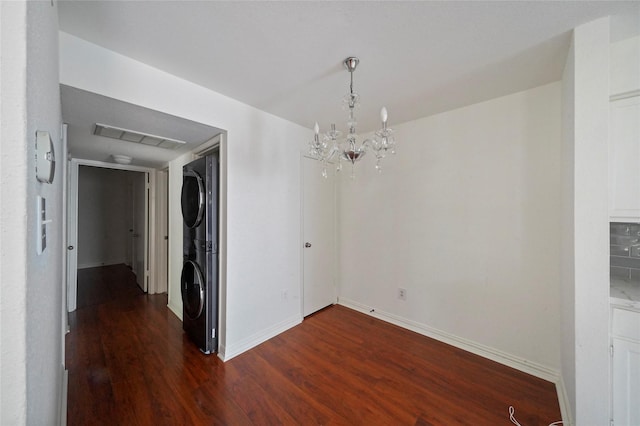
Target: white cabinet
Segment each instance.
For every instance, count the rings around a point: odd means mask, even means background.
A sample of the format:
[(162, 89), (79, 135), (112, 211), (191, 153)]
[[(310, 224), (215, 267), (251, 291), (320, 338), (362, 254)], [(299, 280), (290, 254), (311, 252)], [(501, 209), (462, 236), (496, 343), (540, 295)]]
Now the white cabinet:
[(640, 425), (640, 311), (619, 308), (613, 307), (612, 312), (612, 346), (613, 350), (612, 363), (612, 411), (613, 425)]
[(610, 221), (615, 222), (640, 222), (640, 95), (610, 102), (609, 162), (609, 201)]

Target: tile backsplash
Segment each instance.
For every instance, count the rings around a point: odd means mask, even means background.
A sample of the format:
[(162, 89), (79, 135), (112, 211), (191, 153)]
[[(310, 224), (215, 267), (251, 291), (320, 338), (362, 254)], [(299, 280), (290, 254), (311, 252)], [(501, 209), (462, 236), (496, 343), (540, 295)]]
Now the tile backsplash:
[(611, 277), (627, 279), (635, 281), (640, 281), (640, 224), (634, 223), (610, 223), (610, 273)]

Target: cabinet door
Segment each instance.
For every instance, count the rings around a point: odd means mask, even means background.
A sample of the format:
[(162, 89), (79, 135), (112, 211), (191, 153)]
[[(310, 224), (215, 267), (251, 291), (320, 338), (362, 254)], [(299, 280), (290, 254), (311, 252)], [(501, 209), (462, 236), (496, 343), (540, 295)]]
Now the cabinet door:
[(640, 96), (610, 102), (609, 162), (609, 205), (611, 221), (624, 222), (635, 222), (640, 221)]
[(640, 425), (640, 342), (636, 342), (617, 338), (613, 338), (613, 345), (614, 349), (613, 358), (613, 415), (614, 425)]

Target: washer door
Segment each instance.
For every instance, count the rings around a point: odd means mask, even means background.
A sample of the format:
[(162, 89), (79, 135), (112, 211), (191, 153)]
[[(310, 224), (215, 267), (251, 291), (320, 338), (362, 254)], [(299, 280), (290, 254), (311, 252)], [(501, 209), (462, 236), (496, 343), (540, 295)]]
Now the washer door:
[(184, 224), (189, 228), (196, 228), (201, 222), (204, 215), (206, 198), (204, 182), (201, 176), (196, 172), (192, 170), (188, 170), (183, 173), (183, 182), (181, 196), (181, 207)]
[(198, 318), (202, 314), (205, 302), (205, 284), (202, 272), (199, 267), (195, 262), (189, 260), (184, 263), (181, 278), (181, 289), (183, 306), (183, 310), (189, 319), (194, 320)]

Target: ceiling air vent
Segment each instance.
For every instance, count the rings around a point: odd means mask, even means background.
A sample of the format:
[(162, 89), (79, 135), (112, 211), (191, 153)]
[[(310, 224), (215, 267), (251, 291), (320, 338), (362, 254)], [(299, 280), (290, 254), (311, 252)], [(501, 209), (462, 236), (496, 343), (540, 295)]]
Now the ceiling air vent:
[(97, 123), (96, 122), (93, 134), (96, 135), (116, 139), (128, 142), (137, 143), (172, 150), (184, 146), (187, 142), (178, 140), (155, 135), (147, 134), (135, 131)]

